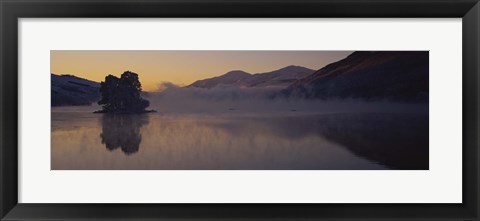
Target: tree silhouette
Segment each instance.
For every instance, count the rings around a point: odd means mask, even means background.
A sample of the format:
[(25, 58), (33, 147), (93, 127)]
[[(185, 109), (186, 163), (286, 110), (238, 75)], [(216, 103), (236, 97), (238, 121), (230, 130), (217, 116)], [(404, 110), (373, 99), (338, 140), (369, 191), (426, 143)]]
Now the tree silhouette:
[(101, 95), (101, 99), (98, 103), (99, 105), (103, 105), (102, 110), (97, 112), (104, 113), (139, 113), (148, 112), (144, 109), (149, 106), (149, 101), (141, 97), (142, 88), (137, 74), (133, 72), (127, 71), (122, 74), (120, 78), (112, 75), (105, 76), (105, 81), (101, 83), (100, 91)]

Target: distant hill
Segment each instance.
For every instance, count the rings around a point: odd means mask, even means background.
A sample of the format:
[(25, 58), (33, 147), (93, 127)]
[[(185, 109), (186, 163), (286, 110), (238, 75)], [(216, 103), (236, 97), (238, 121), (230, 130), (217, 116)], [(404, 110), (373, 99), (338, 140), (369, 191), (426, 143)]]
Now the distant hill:
[(220, 76), (202, 80), (196, 81), (188, 87), (211, 88), (221, 86), (257, 87), (268, 87), (272, 86), (281, 87), (286, 87), (294, 82), (307, 76), (313, 73), (314, 70), (299, 66), (287, 66), (287, 67), (277, 70), (271, 72), (252, 74), (242, 71), (232, 71)]
[(359, 51), (353, 53), (344, 59), (330, 64), (312, 74), (307, 77), (297, 81), (284, 90), (283, 94), (294, 97), (317, 98), (323, 99), (330, 98), (359, 98), (369, 100), (385, 99), (395, 101), (420, 102), (424, 102), (428, 101), (429, 86), (429, 51), (391, 51), (363, 52)]
[(261, 73), (255, 74), (248, 78), (246, 78), (241, 81), (236, 84), (240, 86), (253, 87), (260, 87), (275, 86), (286, 87), (300, 79), (305, 78), (316, 71), (303, 67), (299, 66), (295, 66), (291, 65), (293, 66), (288, 66), (284, 68), (270, 72), (265, 73)]
[(237, 70), (233, 71), (231, 71), (223, 75), (211, 78), (196, 81), (190, 85), (188, 86), (191, 87), (208, 88), (208, 89), (221, 85), (234, 85), (239, 82), (247, 78), (251, 77), (251, 74), (248, 73), (243, 71)]
[(71, 75), (61, 75), (51, 74), (51, 106), (78, 105), (90, 105), (98, 101), (100, 97), (99, 89), (100, 87), (100, 83), (84, 79)]

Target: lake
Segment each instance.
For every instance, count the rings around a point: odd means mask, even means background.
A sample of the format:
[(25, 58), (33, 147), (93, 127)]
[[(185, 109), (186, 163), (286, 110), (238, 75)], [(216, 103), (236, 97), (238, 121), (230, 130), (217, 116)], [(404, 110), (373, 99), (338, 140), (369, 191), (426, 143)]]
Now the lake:
[(429, 161), (428, 113), (299, 113), (293, 109), (289, 113), (266, 114), (235, 114), (233, 109), (224, 114), (152, 113), (137, 115), (123, 115), (93, 114), (91, 107), (61, 107), (52, 109), (51, 140), (51, 170), (58, 170), (372, 170), (395, 169), (428, 169)]

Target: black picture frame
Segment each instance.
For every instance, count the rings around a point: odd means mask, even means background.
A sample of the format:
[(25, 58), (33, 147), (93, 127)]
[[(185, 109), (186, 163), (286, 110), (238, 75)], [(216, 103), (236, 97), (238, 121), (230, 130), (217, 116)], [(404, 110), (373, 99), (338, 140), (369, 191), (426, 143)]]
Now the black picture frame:
[[(1, 105), (0, 128), (0, 165), (1, 169), (0, 198), (0, 220), (73, 220), (92, 219), (154, 220), (215, 219), (219, 220), (230, 219), (267, 220), (274, 219), (347, 220), (387, 219), (392, 220), (479, 220), (479, 186), (478, 115), (480, 31), (480, 5), (477, 0), (256, 0), (145, 0), (141, 1), (129, 0), (110, 1), (106, 0), (0, 0), (1, 27), (0, 92)], [(18, 27), (18, 18), (47, 18), (62, 18), (85, 17), (91, 18), (150, 17), (211, 17), (216, 18), (239, 17), (282, 18), (305, 17), (346, 17), (353, 18), (357, 17), (386, 18), (396, 17), (415, 18), (442, 18), (449, 17), (462, 18), (463, 64), (463, 204), (457, 204), (30, 204), (18, 203)]]

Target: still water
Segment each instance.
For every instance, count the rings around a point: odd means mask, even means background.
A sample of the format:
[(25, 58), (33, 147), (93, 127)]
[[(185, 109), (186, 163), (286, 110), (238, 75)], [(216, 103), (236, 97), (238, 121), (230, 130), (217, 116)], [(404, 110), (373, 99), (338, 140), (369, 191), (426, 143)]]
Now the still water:
[(121, 115), (93, 114), (91, 111), (79, 108), (52, 108), (51, 140), (51, 170), (110, 170), (114, 169), (127, 170), (357, 170), (404, 169), (428, 169), (428, 114), (345, 113), (327, 114), (300, 114), (294, 113), (275, 115), (236, 115), (176, 114), (154, 113), (139, 115)]

